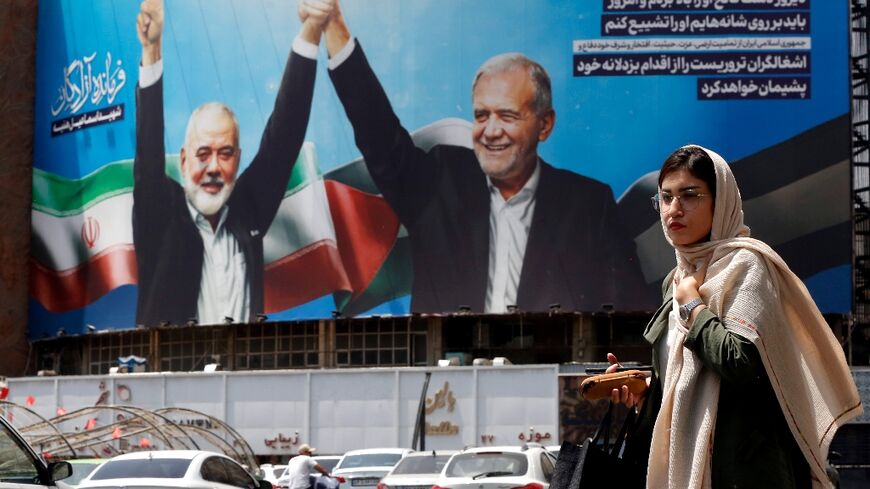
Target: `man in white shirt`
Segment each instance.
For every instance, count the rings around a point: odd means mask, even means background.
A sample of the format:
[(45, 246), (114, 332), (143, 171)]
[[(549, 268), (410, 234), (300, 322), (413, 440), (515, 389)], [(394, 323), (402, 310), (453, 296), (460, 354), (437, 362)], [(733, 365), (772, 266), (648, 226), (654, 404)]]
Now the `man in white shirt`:
[(137, 33), (142, 49), (140, 77), (137, 87), (136, 133), (137, 141), (134, 175), (133, 233), (139, 275), (138, 286), (137, 323), (150, 326), (165, 321), (180, 323), (196, 317), (201, 325), (221, 323), (227, 316), (239, 321), (252, 321), (264, 308), (263, 239), (281, 203), (307, 128), (315, 79), (317, 46), (334, 0), (322, 0), (311, 12), (294, 42), (277, 94), (273, 110), (264, 129), (259, 148), (245, 172), (238, 174), (242, 151), (239, 145), (239, 125), (233, 111), (221, 102), (209, 102), (198, 107), (190, 117), (183, 146), (179, 154), (182, 186), (167, 176), (164, 141), (162, 40), (164, 13), (163, 0), (144, 0), (137, 18)]
[(330, 476), (329, 471), (317, 463), (312, 457), (316, 449), (306, 444), (302, 444), (298, 449), (298, 455), (290, 460), (286, 470), (289, 477), (288, 485), (289, 489), (306, 489), (314, 487), (314, 477), (311, 471), (316, 471), (325, 476)]

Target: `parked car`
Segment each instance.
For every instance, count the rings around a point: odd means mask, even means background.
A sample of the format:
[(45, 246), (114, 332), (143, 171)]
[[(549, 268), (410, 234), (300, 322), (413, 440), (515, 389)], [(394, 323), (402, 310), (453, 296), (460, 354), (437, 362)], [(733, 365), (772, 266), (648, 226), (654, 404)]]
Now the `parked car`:
[(263, 480), (266, 480), (273, 484), (273, 487), (283, 475), (288, 465), (281, 465), (263, 464), (259, 466), (263, 473)]
[(502, 488), (525, 489), (548, 489), (555, 467), (555, 458), (540, 444), (527, 444), (522, 446), (482, 447), (467, 449), (455, 455), (449, 460), (432, 489), (491, 489)]
[(91, 458), (84, 459), (74, 459), (68, 460), (72, 468), (72, 475), (57, 483), (58, 489), (75, 489), (80, 483), (86, 477), (101, 464), (105, 463), (109, 459)]
[(395, 467), (378, 483), (377, 489), (430, 489), (438, 478), (442, 470), (452, 455), (457, 454), (456, 450), (444, 451), (432, 451), (410, 453), (399, 461)]
[(382, 448), (380, 449), (365, 449), (349, 451), (343, 456), (332, 472), (339, 482), (342, 482), (341, 487), (354, 489), (375, 488), (382, 478), (405, 456), (414, 451), (409, 449), (393, 448)]
[(267, 481), (258, 481), (237, 462), (226, 456), (212, 452), (197, 450), (164, 450), (134, 452), (120, 455), (106, 462), (96, 469), (80, 483), (79, 489), (94, 488), (112, 488), (123, 487), (129, 489), (146, 488), (201, 488), (206, 487), (218, 489), (272, 489), (272, 485)]
[(66, 461), (46, 463), (5, 418), (5, 416), (0, 416), (0, 489), (25, 487), (35, 489), (56, 487), (56, 482), (70, 476), (72, 472), (72, 466)]
[[(327, 470), (331, 473), (334, 469), (340, 460), (341, 460), (342, 456), (338, 455), (324, 455), (322, 456), (314, 456), (313, 458), (316, 462)], [(314, 476), (319, 476), (320, 474), (318, 473)]]

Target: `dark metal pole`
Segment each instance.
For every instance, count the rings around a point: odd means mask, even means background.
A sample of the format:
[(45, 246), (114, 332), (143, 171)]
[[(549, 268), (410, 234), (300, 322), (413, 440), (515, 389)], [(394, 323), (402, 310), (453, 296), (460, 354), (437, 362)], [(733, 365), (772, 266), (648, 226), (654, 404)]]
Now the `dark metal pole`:
[(418, 410), (416, 418), (416, 422), (412, 441), (411, 448), (417, 449), (418, 440), (420, 441), (419, 450), (421, 451), (425, 450), (425, 406), (428, 387), (431, 377), (431, 372), (426, 372), (420, 399), (418, 406)]

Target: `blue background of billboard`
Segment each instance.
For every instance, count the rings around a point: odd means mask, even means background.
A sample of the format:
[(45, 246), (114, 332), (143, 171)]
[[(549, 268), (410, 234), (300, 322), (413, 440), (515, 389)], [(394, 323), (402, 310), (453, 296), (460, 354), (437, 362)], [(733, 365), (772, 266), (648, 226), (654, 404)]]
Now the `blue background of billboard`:
[[(572, 40), (601, 38), (602, 2), (491, 0), (471, 2), (456, 0), (348, 0), (342, 5), (350, 28), (362, 45), (405, 127), (410, 131), (447, 116), (471, 120), (470, 83), (477, 67), (492, 54), (517, 50), (540, 62), (551, 73), (557, 122), (553, 136), (539, 148), (544, 160), (609, 183), (617, 197), (640, 176), (655, 170), (673, 149), (691, 141), (717, 150), (729, 160), (740, 159), (849, 112), (848, 49), (848, 7), (846, 2), (811, 2), (812, 96), (810, 100), (740, 101), (698, 101), (695, 76), (572, 77)], [(135, 144), (135, 87), (140, 50), (135, 31), (138, 0), (46, 0), (39, 4), (34, 167), (70, 178), (79, 178), (112, 161), (133, 157)], [(209, 100), (223, 100), (236, 110), (240, 120), (243, 169), (253, 155), (272, 105), (285, 60), (299, 26), (294, 0), (167, 0), (164, 39), (166, 146), (171, 153), (180, 148), (187, 118), (193, 108)], [(97, 52), (96, 67), (109, 51), (126, 72), (126, 84), (112, 104), (125, 103), (125, 120), (50, 138), (51, 107), (63, 82), (62, 69), (72, 61)], [(321, 168), (324, 172), (358, 157), (352, 132), (326, 74), (325, 51), (321, 49), (312, 115), (306, 139), (315, 143)], [(31, 299), (31, 338), (54, 333), (59, 326), (77, 332), (87, 323), (101, 327), (130, 327), (134, 324), (136, 287), (125, 285), (82, 310), (61, 314), (49, 313)], [(823, 312), (845, 312), (851, 308), (851, 269), (838, 266), (806, 281)], [(283, 313), (270, 315), (270, 319), (325, 317), (335, 308), (331, 295)], [(408, 311), (408, 297), (379, 306), (374, 312), (400, 314)]]

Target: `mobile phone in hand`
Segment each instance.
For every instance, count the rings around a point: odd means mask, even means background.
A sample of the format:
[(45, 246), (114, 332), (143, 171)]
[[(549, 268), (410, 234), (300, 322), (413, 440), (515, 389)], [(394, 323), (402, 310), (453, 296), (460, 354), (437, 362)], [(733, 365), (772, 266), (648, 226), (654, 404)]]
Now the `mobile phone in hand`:
[[(621, 366), (616, 368), (613, 372), (622, 372), (631, 370), (650, 371), (654, 370), (652, 365), (637, 365), (635, 366)], [(585, 371), (586, 374), (592, 375), (596, 375), (605, 373), (608, 367), (588, 367)]]

